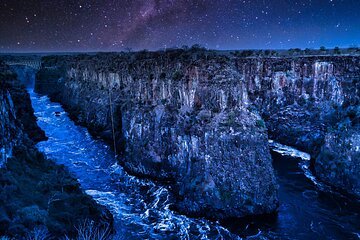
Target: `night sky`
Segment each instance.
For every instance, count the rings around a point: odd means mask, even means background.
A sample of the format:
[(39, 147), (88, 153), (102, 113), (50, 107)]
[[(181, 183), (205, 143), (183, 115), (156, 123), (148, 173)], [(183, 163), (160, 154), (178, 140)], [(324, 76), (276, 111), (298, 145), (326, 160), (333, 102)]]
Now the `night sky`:
[(200, 44), (208, 48), (217, 49), (259, 49), (318, 48), (322, 45), (328, 47), (347, 47), (360, 45), (360, 0), (200, 0), (93, 0), (85, 1), (63, 0), (0, 0), (0, 52), (75, 51), (120, 51), (130, 48), (134, 50), (145, 49), (152, 50), (177, 46)]

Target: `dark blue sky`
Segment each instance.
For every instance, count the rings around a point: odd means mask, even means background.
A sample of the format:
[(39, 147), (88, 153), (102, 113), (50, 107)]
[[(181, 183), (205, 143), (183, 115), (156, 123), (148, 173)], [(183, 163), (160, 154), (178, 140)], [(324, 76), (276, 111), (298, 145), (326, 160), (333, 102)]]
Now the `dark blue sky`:
[(306, 48), (317, 48), (323, 45), (327, 47), (347, 47), (360, 45), (360, 0), (197, 0), (95, 0), (85, 1), (63, 0), (30, 0), (24, 1), (0, 0), (0, 52), (18, 51), (120, 51), (126, 48), (139, 49), (157, 49), (176, 46), (191, 45), (197, 43), (209, 48), (218, 49), (261, 49), (268, 48), (277, 49), (282, 48), (286, 49), (295, 47)]

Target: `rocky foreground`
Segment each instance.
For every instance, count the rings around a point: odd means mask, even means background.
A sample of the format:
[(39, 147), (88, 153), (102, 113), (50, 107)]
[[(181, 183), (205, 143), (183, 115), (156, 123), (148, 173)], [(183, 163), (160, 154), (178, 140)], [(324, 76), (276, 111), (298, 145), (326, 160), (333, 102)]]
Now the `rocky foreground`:
[(36, 91), (50, 95), (53, 100), (61, 102), (67, 109), (75, 121), (88, 127), (92, 133), (105, 139), (123, 156), (119, 160), (126, 169), (134, 174), (169, 181), (178, 200), (175, 207), (186, 214), (222, 218), (269, 213), (277, 210), (277, 186), (269, 152), (268, 137), (284, 144), (290, 145), (311, 153), (315, 173), (322, 180), (338, 188), (359, 196), (359, 143), (356, 132), (359, 127), (360, 58), (348, 56), (334, 57), (256, 58), (229, 57), (201, 49), (150, 52), (65, 56), (50, 56), (42, 59), (42, 69), (37, 73)]
[(1, 141), (0, 152), (0, 236), (8, 236), (20, 239), (24, 236), (32, 235), (33, 231), (45, 233), (50, 237), (60, 238), (64, 236), (75, 237), (77, 233), (77, 228), (86, 221), (93, 221), (102, 228), (112, 228), (112, 216), (107, 210), (96, 204), (94, 200), (82, 191), (77, 180), (73, 178), (63, 166), (59, 166), (44, 157), (34, 146), (36, 142), (47, 139), (44, 132), (37, 126), (29, 95), (23, 85), (21, 85), (15, 73), (8, 67), (0, 63), (0, 137)]

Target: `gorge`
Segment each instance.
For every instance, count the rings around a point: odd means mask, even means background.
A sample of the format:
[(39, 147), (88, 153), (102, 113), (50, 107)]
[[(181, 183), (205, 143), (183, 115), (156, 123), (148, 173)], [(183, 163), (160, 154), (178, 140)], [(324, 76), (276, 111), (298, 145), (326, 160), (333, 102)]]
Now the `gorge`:
[[(233, 229), (226, 219), (254, 216), (261, 216), (272, 219), (278, 210), (278, 222), (283, 224), (299, 215), (282, 211), (293, 211), (297, 206), (292, 206), (285, 210), (283, 201), (298, 198), (283, 191), (290, 185), (296, 190), (297, 183), (303, 200), (316, 209), (313, 204), (323, 210), (342, 201), (346, 204), (340, 207), (347, 219), (347, 237), (355, 239), (358, 234), (357, 222), (360, 218), (356, 213), (360, 191), (359, 161), (360, 141), (359, 135), (360, 57), (352, 56), (326, 56), (287, 58), (238, 58), (202, 50), (176, 51), (162, 52), (116, 53), (112, 54), (46, 56), (41, 59), (41, 69), (32, 73), (21, 67), (16, 70), (18, 77), (24, 79), (35, 78), (35, 93), (49, 95), (51, 101), (60, 102), (74, 122), (87, 128), (94, 137), (101, 137), (112, 149), (97, 153), (105, 156), (98, 161), (109, 161), (108, 169), (117, 161), (127, 172), (140, 178), (151, 178), (155, 183), (155, 192), (166, 191), (166, 202), (171, 199), (170, 207), (161, 200), (161, 209), (179, 221), (200, 226), (196, 231), (185, 231), (188, 235), (173, 235), (174, 238), (199, 236), (201, 229), (211, 228), (207, 231), (212, 237), (236, 238), (236, 230), (229, 233), (223, 226)], [(89, 173), (83, 162), (71, 163), (71, 144), (60, 151), (69, 152), (65, 159), (56, 154), (57, 141), (68, 140), (72, 135), (58, 125), (59, 121), (73, 129), (60, 106), (36, 94), (31, 93), (35, 114), (50, 140), (38, 144), (39, 149), (61, 163), (83, 176)], [(296, 227), (287, 226), (278, 233), (275, 226), (259, 228), (256, 220), (245, 220), (245, 227), (240, 227), (240, 236), (261, 235), (264, 230), (267, 238), (293, 238), (300, 232), (288, 233)], [(99, 202), (103, 201), (113, 214), (118, 198), (110, 204), (106, 199), (117, 190), (111, 188), (111, 194), (92, 189), (102, 181), (80, 180), (82, 187)], [(276, 144), (269, 144), (269, 138), (279, 143), (295, 147), (310, 154), (311, 159), (295, 160), (281, 155)], [(205, 220), (182, 219), (176, 212), (189, 216), (223, 220), (221, 226)], [(304, 177), (293, 182), (290, 173), (303, 174), (296, 161), (301, 162), (312, 182)], [(102, 175), (97, 176), (107, 183), (121, 179), (127, 184), (131, 178), (123, 172), (110, 180)], [(148, 180), (137, 180), (146, 182), (145, 190), (133, 190), (138, 194), (147, 196), (154, 190)], [(320, 222), (327, 222), (320, 217), (318, 228), (310, 226), (320, 236), (326, 235), (330, 230), (320, 231)], [(84, 152), (92, 143), (86, 143), (76, 158), (82, 156), (95, 157)], [(86, 142), (88, 136), (72, 139), (72, 144)], [(165, 227), (165, 235), (146, 235), (142, 237), (166, 237), (169, 229)], [(345, 233), (336, 228), (332, 233), (340, 237)], [(53, 122), (55, 127), (49, 129), (47, 120)], [(304, 215), (304, 224), (313, 225)], [(326, 210), (326, 214), (337, 214), (335, 210)], [(53, 112), (60, 112), (60, 118), (55, 117)], [(330, 199), (324, 204), (322, 196)], [(211, 235), (216, 230), (221, 235)], [(146, 213), (148, 208), (139, 208)], [(314, 187), (314, 183), (323, 187)]]
[(107, 209), (99, 205), (89, 196), (82, 191), (78, 182), (67, 170), (64, 166), (57, 165), (38, 150), (35, 144), (41, 141), (47, 140), (45, 133), (37, 124), (33, 109), (31, 105), (30, 97), (25, 87), (20, 81), (35, 79), (35, 69), (21, 67), (13, 69), (0, 62), (0, 137), (1, 141), (0, 160), (0, 235), (9, 237), (4, 239), (22, 239), (26, 236), (35, 236), (48, 238), (53, 237), (75, 237), (77, 233), (77, 227), (85, 221), (92, 221), (100, 228), (108, 229), (111, 233), (113, 221), (111, 214)]
[[(267, 141), (267, 128), (271, 139), (297, 148), (311, 154), (316, 175), (332, 185), (355, 195), (359, 196), (359, 145), (357, 133), (359, 122), (360, 58), (351, 56), (331, 57), (266, 58), (262, 59), (245, 58), (233, 59), (207, 51), (183, 52), (164, 52), (65, 57), (50, 57), (44, 61), (44, 68), (38, 74), (36, 90), (40, 93), (49, 94), (53, 99), (62, 103), (77, 122), (88, 127), (96, 135), (100, 135), (109, 140), (113, 139), (111, 132), (113, 122), (117, 148), (124, 151), (123, 165), (130, 172), (146, 176), (168, 179), (174, 176), (178, 179), (185, 176), (184, 181), (197, 181), (194, 185), (195, 189), (209, 190), (208, 201), (212, 201), (227, 191), (236, 191), (236, 187), (222, 190), (210, 188), (215, 185), (220, 186), (227, 177), (221, 176), (215, 177), (221, 171), (229, 174), (233, 171), (240, 172), (236, 164), (244, 164), (241, 169), (251, 166), (253, 173), (263, 175), (262, 191), (267, 191), (266, 202), (258, 196), (259, 204), (272, 205), (269, 210), (276, 208), (276, 185), (271, 167)], [(228, 176), (241, 182), (246, 176), (248, 183), (259, 187), (259, 182), (248, 175)], [(341, 143), (336, 151), (330, 146), (335, 141)], [(194, 169), (201, 170), (204, 176), (192, 175)], [(241, 159), (233, 164), (230, 159)], [(216, 174), (208, 170), (217, 169)], [(248, 199), (244, 195), (241, 203)], [(181, 186), (181, 191), (188, 191)]]

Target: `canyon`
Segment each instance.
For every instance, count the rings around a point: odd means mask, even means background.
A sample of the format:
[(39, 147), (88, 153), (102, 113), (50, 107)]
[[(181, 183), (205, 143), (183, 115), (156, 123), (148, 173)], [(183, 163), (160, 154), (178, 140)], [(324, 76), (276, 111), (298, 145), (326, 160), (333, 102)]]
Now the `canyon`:
[(311, 169), (317, 178), (331, 187), (359, 198), (360, 193), (359, 158), (359, 118), (360, 56), (315, 56), (287, 58), (242, 58), (232, 57), (201, 50), (176, 50), (161, 52), (116, 53), (89, 55), (47, 56), (42, 58), (42, 66), (36, 77), (35, 92), (48, 95), (51, 99), (62, 104), (75, 122), (88, 128), (91, 133), (104, 139), (118, 155), (118, 160), (125, 169), (132, 174), (157, 180), (166, 183), (177, 198), (174, 208), (187, 215), (204, 216), (216, 219), (275, 213), (278, 206), (278, 190), (269, 148), (268, 138), (299, 149), (311, 154)]
[(73, 237), (77, 235), (77, 226), (87, 219), (99, 225), (100, 228), (107, 228), (112, 232), (112, 217), (108, 210), (99, 205), (89, 196), (82, 191), (77, 181), (67, 170), (64, 166), (59, 166), (45, 156), (34, 146), (39, 142), (47, 139), (44, 132), (37, 124), (37, 119), (34, 114), (29, 95), (24, 85), (18, 78), (20, 73), (28, 73), (34, 77), (35, 70), (22, 67), (11, 68), (0, 61), (0, 137), (1, 141), (0, 160), (0, 234), (17, 239), (22, 239), (26, 236), (30, 237), (41, 233), (43, 237), (65, 237), (63, 236)]

